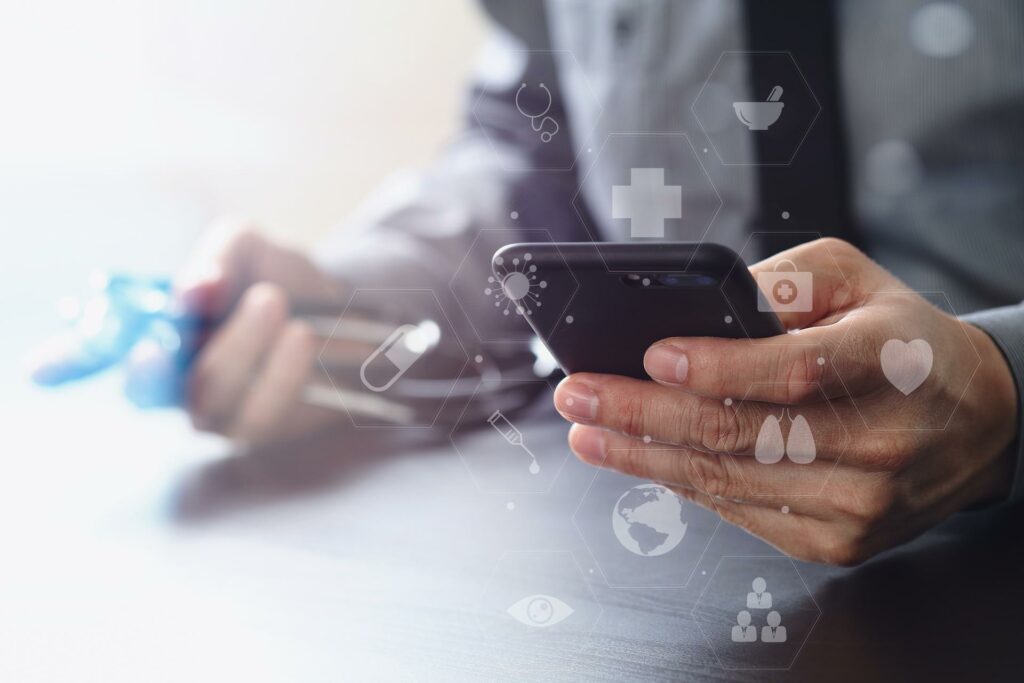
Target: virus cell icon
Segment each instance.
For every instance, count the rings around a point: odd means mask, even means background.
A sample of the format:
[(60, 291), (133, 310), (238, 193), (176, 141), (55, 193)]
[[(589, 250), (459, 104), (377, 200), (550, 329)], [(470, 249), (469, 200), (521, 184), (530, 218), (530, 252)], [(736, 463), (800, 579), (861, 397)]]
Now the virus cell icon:
[(547, 286), (547, 281), (539, 280), (536, 274), (537, 266), (530, 263), (532, 256), (527, 252), (522, 258), (514, 257), (510, 262), (506, 259), (499, 257), (494, 261), (494, 274), (488, 278), (488, 285), (484, 291), (485, 295), (494, 297), (494, 306), (501, 309), (504, 315), (508, 315), (513, 308), (517, 314), (531, 316), (534, 310), (542, 305), (540, 300), (542, 292)]

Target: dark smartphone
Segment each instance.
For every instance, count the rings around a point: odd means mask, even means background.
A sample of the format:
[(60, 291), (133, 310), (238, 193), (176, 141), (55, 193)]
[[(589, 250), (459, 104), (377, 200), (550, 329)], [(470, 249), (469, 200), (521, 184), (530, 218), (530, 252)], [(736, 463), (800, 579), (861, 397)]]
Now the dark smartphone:
[[(785, 332), (775, 313), (758, 309), (758, 288), (741, 258), (726, 246), (706, 243), (639, 242), (635, 243), (526, 243), (506, 245), (495, 253), (491, 267), (511, 300), (517, 301), (517, 309), (547, 346), (566, 373), (597, 372), (647, 379), (643, 364), (644, 353), (653, 342), (675, 336), (742, 338), (767, 337)], [(529, 274), (529, 284), (523, 282), (520, 272)]]

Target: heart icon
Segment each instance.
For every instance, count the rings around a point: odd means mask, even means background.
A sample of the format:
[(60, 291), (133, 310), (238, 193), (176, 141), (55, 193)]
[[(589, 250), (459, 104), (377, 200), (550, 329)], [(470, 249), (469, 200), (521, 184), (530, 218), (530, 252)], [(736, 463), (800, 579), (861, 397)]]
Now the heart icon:
[(882, 371), (890, 383), (904, 395), (908, 395), (918, 388), (927, 378), (931, 372), (933, 361), (933, 351), (928, 342), (922, 339), (916, 339), (908, 343), (898, 339), (889, 339), (882, 347), (880, 356)]

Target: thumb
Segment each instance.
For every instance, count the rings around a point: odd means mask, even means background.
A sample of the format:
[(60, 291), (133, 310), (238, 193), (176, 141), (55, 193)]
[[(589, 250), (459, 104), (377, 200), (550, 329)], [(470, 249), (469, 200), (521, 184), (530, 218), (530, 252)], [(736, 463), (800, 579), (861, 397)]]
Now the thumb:
[(750, 266), (749, 270), (757, 282), (761, 298), (760, 305), (767, 305), (775, 312), (786, 329), (799, 329), (829, 322), (836, 316), (861, 304), (858, 293), (879, 289), (885, 272), (860, 251), (848, 243), (834, 238), (823, 238), (781, 252)]

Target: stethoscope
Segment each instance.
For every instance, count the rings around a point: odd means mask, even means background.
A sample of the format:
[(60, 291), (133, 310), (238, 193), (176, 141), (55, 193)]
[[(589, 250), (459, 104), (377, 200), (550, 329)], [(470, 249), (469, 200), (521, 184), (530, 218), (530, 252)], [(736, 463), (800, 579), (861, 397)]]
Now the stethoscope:
[[(537, 113), (531, 113), (525, 110), (521, 104), (520, 99), (520, 93), (527, 87), (527, 83), (522, 83), (515, 95), (515, 105), (520, 114), (529, 119), (530, 119), (531, 127), (535, 132), (539, 132), (541, 141), (545, 143), (549, 142), (559, 130), (559, 125), (555, 119), (547, 115), (553, 103), (553, 98), (549, 89), (543, 82), (538, 85), (546, 93), (547, 99), (547, 103), (543, 110)], [(549, 131), (544, 129), (548, 121), (555, 128)]]
[[(141, 341), (155, 343), (174, 359), (175, 375), (152, 385), (127, 386), (128, 397), (139, 407), (148, 408), (180, 405), (184, 395), (184, 380), (200, 342), (219, 321), (199, 319), (176, 308), (170, 278), (147, 278), (123, 274), (97, 273), (91, 280), (89, 293), (64, 308), (63, 315), (72, 326), (68, 336), (70, 354), (59, 372), (35, 377), (36, 383), (53, 386), (80, 380), (123, 362)], [(545, 376), (550, 372), (537, 358), (536, 348), (514, 367), (499, 366), (495, 360), (481, 353), (469, 361), (452, 356), (452, 350), (460, 345), (443, 343), (436, 322), (424, 320), (398, 327), (370, 320), (356, 320), (340, 323), (336, 315), (303, 316), (320, 338), (378, 344), (382, 347), (397, 340), (397, 330), (407, 330), (420, 346), (416, 351), (428, 362), (458, 367), (460, 360), (466, 363), (458, 377), (433, 378), (401, 377), (387, 386), (385, 391), (355, 389), (315, 383), (306, 385), (301, 398), (307, 403), (357, 414), (377, 423), (415, 426), (438, 419), (458, 419), (467, 399), (472, 398), (476, 409), (486, 414), (497, 407), (510, 404), (510, 396), (528, 392), (528, 383), (501, 380), (506, 377)]]

